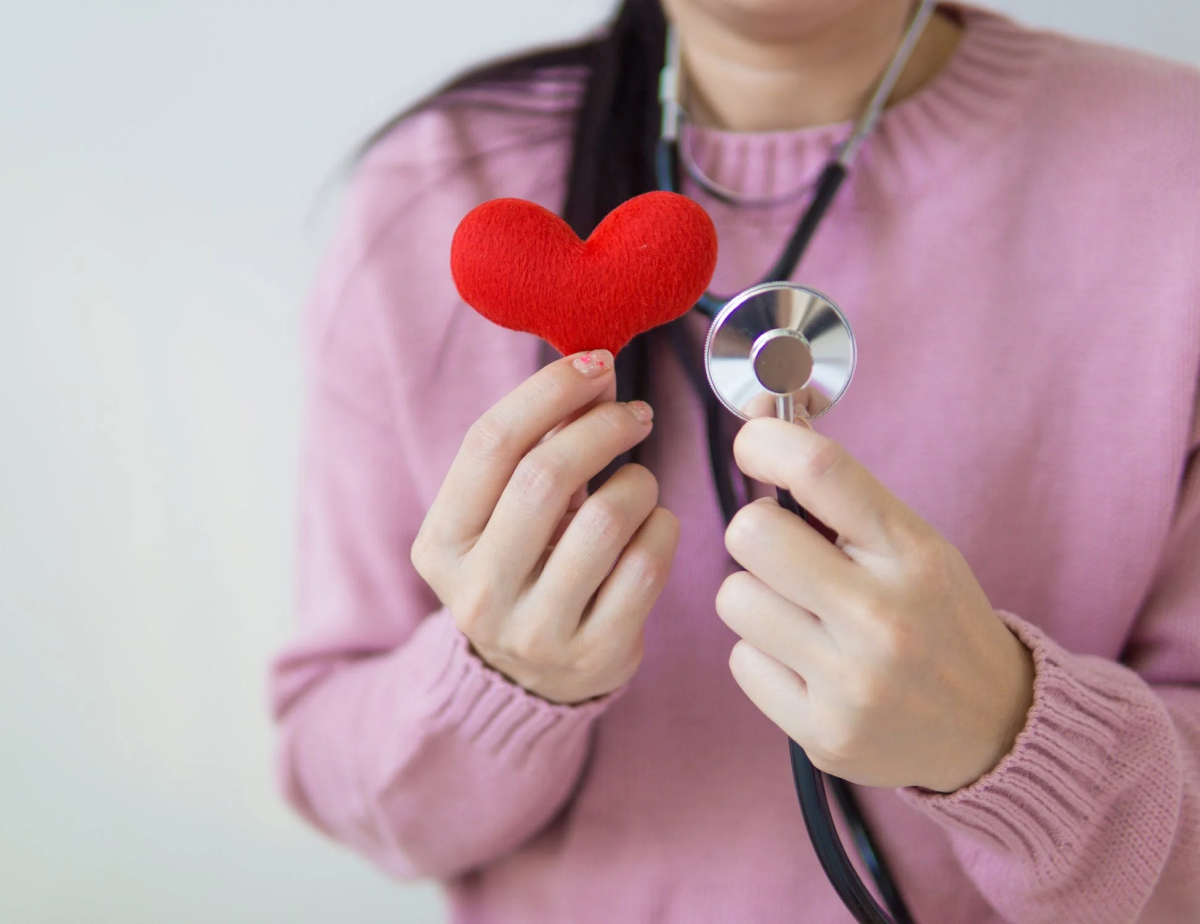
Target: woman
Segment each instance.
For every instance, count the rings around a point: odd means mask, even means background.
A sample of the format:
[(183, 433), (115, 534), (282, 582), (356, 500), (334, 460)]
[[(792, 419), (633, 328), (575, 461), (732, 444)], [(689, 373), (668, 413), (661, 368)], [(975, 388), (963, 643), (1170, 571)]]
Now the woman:
[(356, 173), (341, 234), (317, 286), (310, 314), (312, 396), (304, 487), (299, 637), (277, 661), (273, 685), (285, 794), (307, 819), (397, 876), (446, 880), (457, 922), (838, 922), (850, 920), (817, 865), (795, 806), (782, 727), (826, 770), (850, 780), (918, 922), (1188, 922), (1200, 916), (1200, 444), (1195, 392), (1200, 359), (1200, 77), (1185, 68), (1024, 28), (979, 8), (945, 4), (925, 31), (878, 129), (817, 234), (796, 278), (833, 295), (858, 335), (859, 374), (840, 406), (814, 430), (763, 419), (744, 426), (729, 451), (760, 493), (781, 484), (841, 535), (835, 547), (769, 501), (745, 505), (726, 530), (706, 448), (706, 403), (685, 372), (705, 323), (694, 315), (625, 349), (618, 370), (602, 352), (543, 362), (534, 338), (492, 327), (459, 302), (446, 268), (451, 234), (465, 212), (491, 197), (520, 196), (562, 212), (582, 236), (622, 200), (651, 188), (665, 13), (681, 37), (688, 117), (681, 148), (694, 161), (683, 190), (710, 210), (722, 248), (713, 290), (733, 293), (758, 280), (787, 238), (813, 182), (897, 46), (912, 8), (906, 0), (663, 0), (626, 0), (609, 31), (593, 41), (473, 73), (379, 133)]

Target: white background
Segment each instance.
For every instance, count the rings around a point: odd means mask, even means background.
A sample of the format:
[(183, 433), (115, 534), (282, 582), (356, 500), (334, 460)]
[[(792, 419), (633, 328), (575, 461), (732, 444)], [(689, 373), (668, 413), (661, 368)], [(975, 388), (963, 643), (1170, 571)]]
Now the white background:
[[(300, 400), (295, 322), (337, 193), (320, 194), (346, 152), (378, 122), (460, 66), (498, 51), (576, 34), (605, 15), (609, 0), (340, 0), (91, 0), (0, 0), (0, 921), (16, 924), (291, 924), (441, 921), (440, 903), (433, 886), (398, 886), (302, 827), (282, 808), (271, 783), (271, 738), (264, 697), (264, 664), (288, 631), (295, 461)], [(1193, 0), (1010, 0), (997, 6), (1058, 27), (1200, 61), (1200, 5)]]

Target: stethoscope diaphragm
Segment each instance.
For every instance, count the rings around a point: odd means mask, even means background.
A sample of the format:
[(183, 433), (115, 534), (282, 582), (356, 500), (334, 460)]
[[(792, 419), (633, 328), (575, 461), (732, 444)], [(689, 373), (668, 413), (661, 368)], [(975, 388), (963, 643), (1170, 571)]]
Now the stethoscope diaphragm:
[(770, 282), (747, 289), (730, 300), (712, 321), (705, 344), (705, 371), (714, 394), (727, 409), (744, 420), (765, 416), (781, 416), (792, 420), (793, 406), (811, 420), (824, 414), (842, 397), (853, 375), (856, 361), (856, 345), (847, 318), (830, 299), (813, 289), (790, 282)]

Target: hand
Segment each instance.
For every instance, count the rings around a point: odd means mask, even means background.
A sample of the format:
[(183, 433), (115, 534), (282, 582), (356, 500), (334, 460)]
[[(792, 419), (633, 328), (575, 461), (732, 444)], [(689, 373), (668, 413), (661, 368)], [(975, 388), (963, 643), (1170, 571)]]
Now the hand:
[(412, 564), (444, 603), (480, 658), (512, 681), (544, 699), (558, 703), (577, 703), (611, 692), (633, 677), (644, 651), (643, 624), (665, 584), (678, 540), (678, 522), (672, 514), (657, 506), (658, 488), (654, 475), (640, 465), (624, 465), (594, 495), (586, 496), (586, 484), (615, 458), (650, 435), (652, 411), (644, 402), (616, 403), (613, 358), (606, 350), (562, 359), (541, 370), (491, 408), (470, 428), (412, 547)]
[(817, 768), (865, 786), (917, 786), (946, 793), (970, 784), (994, 768), (1011, 748), (1032, 702), (1033, 667), (1030, 653), (997, 616), (961, 554), (836, 443), (806, 426), (765, 419), (748, 422), (735, 440), (735, 457), (741, 470), (754, 479), (789, 489), (799, 504), (840, 534), (836, 546), (771, 500), (752, 503), (738, 512), (725, 534), (729, 553), (748, 570), (729, 576), (717, 594), (717, 613), (741, 637), (729, 659), (734, 677), (753, 703), (803, 747)]

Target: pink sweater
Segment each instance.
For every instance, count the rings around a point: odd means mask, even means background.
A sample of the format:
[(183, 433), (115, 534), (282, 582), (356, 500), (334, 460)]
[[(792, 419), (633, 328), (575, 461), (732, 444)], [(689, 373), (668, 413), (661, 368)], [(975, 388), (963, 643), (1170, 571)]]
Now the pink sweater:
[[(1200, 461), (1197, 385), (1200, 362), (1200, 74), (1145, 57), (1029, 30), (969, 6), (961, 49), (933, 84), (889, 113), (817, 237), (798, 278), (833, 295), (859, 336), (859, 373), (841, 406), (818, 423), (962, 550), (993, 604), (1035, 655), (1036, 701), (1014, 749), (990, 775), (956, 794), (860, 789), (860, 801), (921, 924), (1200, 922)], [(794, 797), (784, 736), (738, 690), (726, 665), (735, 638), (714, 613), (714, 595), (731, 566), (708, 467), (701, 406), (671, 354), (655, 356), (657, 426), (648, 461), (683, 532), (670, 582), (648, 622), (646, 658), (637, 676), (615, 695), (577, 707), (551, 705), (515, 687), (479, 661), (409, 563), (410, 543), (469, 424), (538, 366), (534, 338), (493, 327), (458, 301), (448, 270), (449, 239), (460, 217), (483, 200), (510, 195), (560, 207), (579, 75), (565, 72), (528, 90), (517, 113), (479, 95), (407, 120), (380, 143), (355, 177), (339, 236), (316, 286), (308, 318), (311, 396), (303, 489), (299, 634), (277, 661), (272, 678), (284, 792), (306, 819), (396, 876), (445, 880), (457, 923), (674, 922), (681, 924), (830, 924), (850, 921), (816, 864)], [(757, 195), (788, 191), (813, 177), (845, 127), (753, 135), (691, 129), (695, 156), (715, 180)], [(752, 283), (774, 258), (799, 211), (795, 202), (762, 209), (728, 208), (690, 188), (715, 219), (722, 249), (715, 290), (729, 293)]]

